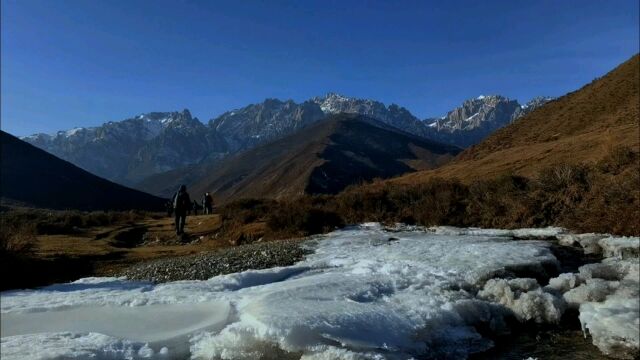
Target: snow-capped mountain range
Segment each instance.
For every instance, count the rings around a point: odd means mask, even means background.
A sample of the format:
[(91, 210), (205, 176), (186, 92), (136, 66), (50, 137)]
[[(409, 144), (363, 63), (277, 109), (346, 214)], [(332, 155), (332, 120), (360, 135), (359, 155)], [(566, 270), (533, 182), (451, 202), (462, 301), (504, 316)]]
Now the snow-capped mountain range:
[(151, 175), (201, 162), (207, 159), (220, 158), (290, 134), (311, 123), (324, 119), (328, 114), (349, 113), (366, 115), (407, 132), (430, 139), (465, 147), (475, 144), (491, 133), (547, 102), (551, 98), (537, 98), (521, 106), (516, 100), (500, 96), (481, 96), (467, 101), (441, 118), (419, 119), (406, 109), (395, 104), (387, 106), (378, 101), (349, 97), (333, 93), (299, 103), (289, 100), (267, 99), (261, 103), (226, 112), (204, 124), (192, 116), (186, 109), (181, 112), (154, 112), (115, 122), (111, 121), (97, 127), (87, 128), (77, 128), (52, 134), (35, 134), (22, 139), (57, 156), (98, 175), (117, 182), (132, 185)]
[(116, 122), (108, 122), (98, 127), (86, 128), (77, 128), (67, 131), (61, 131), (53, 135), (37, 134), (21, 139), (95, 174), (120, 183), (132, 184), (151, 174), (162, 172), (202, 161), (213, 153), (226, 153), (227, 146), (224, 139), (191, 115), (187, 109), (180, 112), (153, 112)]

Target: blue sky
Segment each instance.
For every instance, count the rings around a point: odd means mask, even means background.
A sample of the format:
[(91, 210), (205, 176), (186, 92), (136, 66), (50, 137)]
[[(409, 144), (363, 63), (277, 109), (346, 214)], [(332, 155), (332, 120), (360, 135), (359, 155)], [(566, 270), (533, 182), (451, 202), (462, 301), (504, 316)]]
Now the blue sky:
[(501, 94), (524, 101), (538, 95), (558, 96), (573, 90), (603, 74), (638, 52), (638, 0), (586, 1), (343, 1), (220, 1), (60, 0), (56, 1), (2, 0), (1, 19), (1, 129), (17, 135), (47, 132), (123, 119), (144, 112), (188, 109), (203, 122), (223, 112), (271, 97), (300, 101), (329, 91), (403, 105), (419, 117), (440, 116), (466, 99), (481, 94)]

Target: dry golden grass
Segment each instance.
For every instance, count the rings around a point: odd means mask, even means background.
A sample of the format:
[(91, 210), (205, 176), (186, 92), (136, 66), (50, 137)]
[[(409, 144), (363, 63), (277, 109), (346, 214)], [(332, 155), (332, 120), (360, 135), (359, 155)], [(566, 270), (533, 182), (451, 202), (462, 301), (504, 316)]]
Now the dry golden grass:
[(416, 184), (433, 178), (458, 179), (466, 183), (479, 179), (488, 179), (507, 174), (533, 176), (544, 168), (560, 164), (594, 163), (602, 159), (617, 146), (625, 146), (637, 151), (640, 147), (640, 65), (639, 56), (636, 55), (603, 77), (577, 90), (549, 103), (510, 125), (499, 130), (481, 143), (468, 149), (462, 153), (452, 162), (440, 168), (410, 174), (388, 181), (398, 184)]
[[(187, 216), (186, 228), (188, 238), (178, 238), (174, 232), (173, 218), (163, 217), (153, 214), (140, 214), (133, 216), (108, 213), (52, 212), (53, 211), (19, 209), (0, 214), (3, 224), (1, 233), (6, 250), (3, 254), (3, 272), (12, 271), (20, 276), (3, 279), (3, 288), (44, 285), (52, 282), (69, 281), (85, 276), (95, 276), (112, 275), (122, 268), (138, 262), (167, 257), (190, 255), (219, 248), (231, 246), (229, 239), (219, 236), (221, 226), (220, 215)], [(26, 229), (27, 224), (32, 231), (16, 231), (16, 229)], [(83, 225), (81, 227), (68, 225), (71, 223)]]

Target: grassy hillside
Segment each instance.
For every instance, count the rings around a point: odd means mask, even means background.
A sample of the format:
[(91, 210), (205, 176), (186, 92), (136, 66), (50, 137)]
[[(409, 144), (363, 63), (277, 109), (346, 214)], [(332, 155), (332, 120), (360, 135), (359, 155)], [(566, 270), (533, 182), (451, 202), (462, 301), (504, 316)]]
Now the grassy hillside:
[(593, 163), (603, 158), (618, 146), (625, 146), (637, 150), (639, 146), (640, 134), (639, 120), (640, 96), (640, 57), (636, 55), (609, 73), (578, 90), (557, 99), (532, 112), (512, 124), (497, 131), (481, 143), (466, 150), (452, 162), (438, 169), (410, 174), (393, 180), (399, 183), (419, 183), (433, 177), (456, 178), (466, 182), (480, 178), (486, 178), (507, 174), (533, 176), (546, 167), (565, 163), (574, 164), (585, 162)]
[(227, 223), (265, 221), (273, 233), (309, 234), (341, 224), (367, 221), (400, 222), (428, 225), (443, 225), (509, 228), (525, 227), (562, 226), (578, 232), (595, 232), (634, 235), (640, 235), (640, 151), (639, 147), (640, 63), (637, 55), (603, 77), (546, 105), (497, 132), (481, 143), (461, 153), (454, 161), (436, 169), (416, 172), (389, 180), (351, 187), (335, 196), (310, 196), (267, 204), (242, 214), (240, 218), (233, 212), (223, 220)]
[(243, 198), (283, 198), (308, 194), (331, 194), (339, 192), (349, 185), (362, 183), (377, 178), (387, 178), (418, 170), (434, 168), (448, 161), (461, 151), (456, 147), (433, 142), (409, 134), (372, 119), (357, 115), (341, 114), (311, 125), (289, 136), (228, 158), (155, 176), (140, 184), (141, 188), (161, 194), (168, 194), (174, 191), (180, 182), (186, 183), (191, 194), (201, 194), (207, 191), (214, 193), (218, 201), (224, 201)]

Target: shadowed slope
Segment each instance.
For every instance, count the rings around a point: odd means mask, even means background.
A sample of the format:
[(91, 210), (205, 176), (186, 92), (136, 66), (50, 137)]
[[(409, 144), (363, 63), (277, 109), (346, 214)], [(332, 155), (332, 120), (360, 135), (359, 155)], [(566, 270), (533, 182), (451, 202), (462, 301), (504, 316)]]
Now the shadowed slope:
[(459, 152), (459, 148), (426, 140), (401, 131), (377, 121), (358, 115), (340, 114), (325, 121), (313, 124), (292, 135), (226, 159), (208, 171), (204, 177), (194, 182), (190, 188), (196, 194), (211, 191), (223, 199), (258, 197), (276, 198), (305, 193), (337, 193), (347, 186), (376, 178), (386, 178), (421, 169), (429, 169), (443, 164)]
[(1, 156), (1, 177), (0, 186), (2, 199), (39, 207), (58, 209), (105, 210), (119, 210), (138, 209), (161, 210), (165, 200), (151, 195), (119, 185), (94, 175), (10, 135), (0, 130)]

